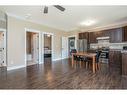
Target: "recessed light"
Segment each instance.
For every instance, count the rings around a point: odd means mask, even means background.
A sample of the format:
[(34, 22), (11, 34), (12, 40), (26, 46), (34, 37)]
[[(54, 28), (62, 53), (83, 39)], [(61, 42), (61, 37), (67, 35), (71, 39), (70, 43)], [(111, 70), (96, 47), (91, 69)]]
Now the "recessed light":
[(87, 20), (85, 21), (80, 23), (80, 25), (84, 25), (82, 26), (86, 25), (84, 26), (90, 26), (94, 24), (96, 22), (93, 20)]

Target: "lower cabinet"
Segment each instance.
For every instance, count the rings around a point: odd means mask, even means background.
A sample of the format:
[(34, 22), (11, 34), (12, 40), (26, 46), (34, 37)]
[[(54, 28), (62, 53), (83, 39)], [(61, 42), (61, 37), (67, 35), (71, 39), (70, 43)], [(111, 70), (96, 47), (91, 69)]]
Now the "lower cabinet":
[(122, 53), (122, 74), (123, 76), (127, 76), (127, 53)]
[(121, 51), (115, 50), (110, 50), (109, 53), (109, 66), (113, 66), (118, 67), (122, 69), (122, 56)]

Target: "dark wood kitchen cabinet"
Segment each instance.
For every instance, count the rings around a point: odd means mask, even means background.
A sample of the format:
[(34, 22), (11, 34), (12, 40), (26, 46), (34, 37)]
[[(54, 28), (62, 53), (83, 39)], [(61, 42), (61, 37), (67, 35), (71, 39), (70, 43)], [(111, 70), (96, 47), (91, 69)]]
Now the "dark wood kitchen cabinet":
[(109, 30), (105, 30), (103, 31), (102, 32), (102, 36), (105, 37), (106, 36), (110, 37), (110, 35), (111, 35)]
[(95, 32), (96, 38), (101, 37), (103, 37), (103, 32), (101, 31), (97, 31), (99, 32)]
[(79, 33), (79, 39), (83, 39), (84, 33)]
[(109, 38), (110, 36), (110, 42), (113, 43), (121, 43), (122, 41), (122, 28), (117, 28), (109, 30), (110, 33)]
[(89, 42), (92, 43), (97, 43), (97, 37), (104, 37), (108, 36), (111, 38), (109, 39), (111, 43), (121, 43), (123, 39), (122, 36), (123, 36), (122, 33), (122, 28), (116, 28), (114, 29), (105, 30), (94, 32), (90, 32), (89, 35)]
[(122, 62), (122, 58), (121, 51), (115, 50), (110, 50), (109, 53), (109, 66), (113, 66), (117, 67), (122, 68), (121, 66)]
[(89, 35), (89, 42), (92, 43), (97, 43), (97, 38), (99, 37), (103, 37), (111, 35), (109, 33), (109, 31), (98, 31), (96, 32), (90, 32)]
[(84, 33), (79, 33), (79, 39), (87, 39), (88, 41), (89, 37), (89, 32), (82, 32)]
[(127, 40), (127, 26), (118, 28), (104, 30), (93, 32), (89, 32), (79, 33), (79, 39), (87, 39), (88, 41), (88, 43), (97, 43), (97, 37), (103, 37), (108, 36), (111, 38), (109, 39), (111, 43), (117, 43), (126, 42)]
[(122, 74), (123, 76), (127, 76), (127, 53), (122, 53)]
[(123, 42), (126, 42), (127, 40), (127, 26), (126, 26), (124, 27), (123, 28), (123, 36), (122, 34), (123, 38)]
[(89, 43), (97, 43), (96, 37), (97, 39), (97, 33), (95, 32), (89, 32)]

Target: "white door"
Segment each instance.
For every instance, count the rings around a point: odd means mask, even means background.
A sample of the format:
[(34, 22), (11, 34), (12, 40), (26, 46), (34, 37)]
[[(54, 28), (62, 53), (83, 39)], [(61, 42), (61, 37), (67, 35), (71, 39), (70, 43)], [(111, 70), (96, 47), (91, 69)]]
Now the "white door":
[(39, 34), (34, 34), (33, 37), (33, 61), (37, 63), (39, 62)]
[(62, 37), (62, 59), (68, 58), (68, 37)]

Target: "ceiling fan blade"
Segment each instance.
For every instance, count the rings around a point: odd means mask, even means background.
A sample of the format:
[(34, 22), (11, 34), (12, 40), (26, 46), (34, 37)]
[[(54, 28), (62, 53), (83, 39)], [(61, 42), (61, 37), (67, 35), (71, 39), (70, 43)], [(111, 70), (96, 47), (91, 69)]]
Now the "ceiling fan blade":
[(44, 12), (45, 14), (48, 13), (48, 7), (46, 5), (44, 8)]
[(66, 10), (65, 9), (65, 8), (59, 5), (55, 5), (53, 6), (62, 11)]

